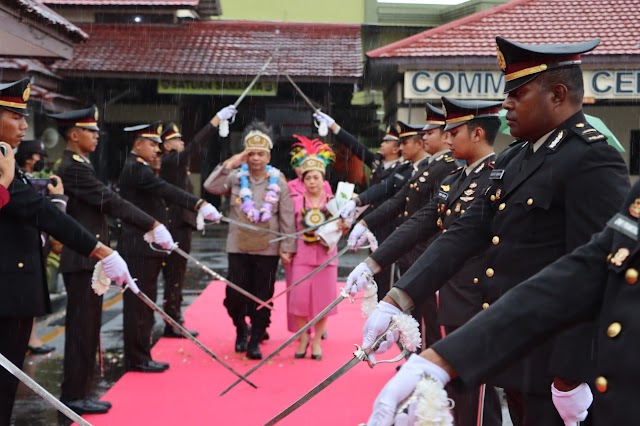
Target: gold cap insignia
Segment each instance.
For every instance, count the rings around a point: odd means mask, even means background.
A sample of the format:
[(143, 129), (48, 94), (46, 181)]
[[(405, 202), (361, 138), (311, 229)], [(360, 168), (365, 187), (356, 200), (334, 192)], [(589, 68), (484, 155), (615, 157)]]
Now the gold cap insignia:
[(619, 248), (618, 250), (613, 256), (610, 261), (612, 264), (619, 267), (626, 260), (630, 253), (629, 249), (625, 248)]
[(23, 101), (26, 102), (27, 102), (30, 96), (30, 82), (26, 87), (22, 95)]
[(179, 129), (178, 129), (177, 125), (173, 124), (173, 127), (172, 128), (174, 132), (179, 133)]
[(159, 135), (161, 135), (163, 130), (163, 125), (161, 124), (159, 124), (156, 130), (156, 133)]
[(629, 211), (631, 215), (635, 218), (639, 218), (640, 216), (640, 198), (637, 198), (629, 207)]
[(499, 47), (496, 48), (497, 52), (497, 61), (499, 66), (503, 72), (506, 70), (507, 66), (503, 53), (500, 51)]
[(97, 108), (96, 109), (94, 114), (94, 118), (96, 122), (99, 120), (99, 112)]

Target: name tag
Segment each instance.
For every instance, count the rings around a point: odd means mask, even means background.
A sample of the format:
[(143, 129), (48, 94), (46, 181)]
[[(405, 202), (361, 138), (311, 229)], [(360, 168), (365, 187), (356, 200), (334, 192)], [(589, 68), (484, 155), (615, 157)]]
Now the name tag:
[(607, 226), (617, 231), (622, 233), (632, 239), (636, 240), (638, 235), (638, 224), (634, 221), (623, 215), (619, 213), (612, 218), (607, 222)]
[(490, 174), (489, 178), (492, 180), (500, 180), (502, 179), (505, 172), (505, 170), (503, 169), (494, 169)]
[(398, 173), (394, 174), (394, 177), (399, 180), (404, 180), (405, 178), (404, 176)]
[(439, 190), (437, 196), (439, 198), (443, 200), (447, 200), (449, 195), (448, 193), (441, 190)]

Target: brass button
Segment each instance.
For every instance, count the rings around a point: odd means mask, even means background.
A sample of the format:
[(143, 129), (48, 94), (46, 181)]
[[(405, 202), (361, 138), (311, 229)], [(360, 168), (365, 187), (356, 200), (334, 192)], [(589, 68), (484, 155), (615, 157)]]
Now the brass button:
[(621, 324), (618, 322), (615, 322), (611, 323), (607, 330), (607, 335), (611, 338), (613, 338), (617, 336), (621, 331)]
[(495, 201), (496, 199), (495, 195), (491, 195), (490, 198), (491, 201)]
[(501, 211), (505, 209), (506, 208), (506, 204), (505, 203), (501, 203), (498, 208)]
[(404, 217), (408, 217), (408, 213), (406, 210), (404, 213)]
[(626, 271), (625, 275), (625, 279), (629, 285), (634, 285), (637, 283), (638, 279), (638, 272), (635, 268), (631, 268)]
[(482, 304), (482, 309), (484, 310), (489, 309), (487, 308), (491, 305), (490, 304), (486, 302)]
[(532, 204), (533, 206), (534, 200), (531, 198), (529, 198), (527, 201), (527, 205), (531, 206)]
[(163, 261), (162, 264), (163, 267), (166, 266), (166, 262)]
[(409, 202), (410, 200), (410, 198), (408, 197), (406, 197), (406, 202)]
[(498, 236), (494, 236), (492, 239), (492, 244), (494, 245), (498, 245), (500, 241), (500, 238)]
[(19, 267), (17, 268), (21, 268), (20, 269), (24, 267), (24, 263), (23, 262), (19, 262), (17, 266)]
[(166, 207), (167, 212), (169, 209), (169, 207)]
[(446, 215), (449, 216), (451, 215), (451, 209), (449, 209), (446, 211)]
[(600, 376), (596, 378), (595, 382), (595, 386), (597, 390), (601, 393), (605, 393), (607, 390), (608, 386), (608, 382), (606, 378), (602, 376)]
[(473, 282), (474, 284), (478, 284), (479, 283), (479, 279), (476, 277), (474, 277)]
[(490, 278), (494, 276), (494, 270), (492, 268), (488, 268), (487, 270), (486, 268), (486, 276)]
[(98, 240), (100, 238), (100, 234), (96, 234), (95, 236)]

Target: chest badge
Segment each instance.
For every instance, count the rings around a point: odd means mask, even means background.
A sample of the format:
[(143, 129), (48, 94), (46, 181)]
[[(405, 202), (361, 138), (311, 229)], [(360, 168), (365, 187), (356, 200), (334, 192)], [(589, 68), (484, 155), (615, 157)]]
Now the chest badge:
[(625, 248), (619, 248), (617, 252), (613, 255), (610, 261), (613, 265), (620, 267), (625, 260), (626, 260), (630, 253), (629, 249)]
[(629, 213), (635, 218), (639, 218), (640, 216), (640, 198), (637, 198), (629, 207)]
[(477, 187), (479, 185), (475, 182), (472, 182), (469, 186), (470, 189), (473, 189)]
[(77, 154), (73, 154), (72, 157), (73, 160), (80, 163), (84, 163), (84, 161), (82, 157), (81, 156)]
[(554, 140), (549, 144), (548, 148), (551, 149), (555, 149), (555, 148), (562, 139), (564, 135), (564, 130), (562, 131), (560, 131)]

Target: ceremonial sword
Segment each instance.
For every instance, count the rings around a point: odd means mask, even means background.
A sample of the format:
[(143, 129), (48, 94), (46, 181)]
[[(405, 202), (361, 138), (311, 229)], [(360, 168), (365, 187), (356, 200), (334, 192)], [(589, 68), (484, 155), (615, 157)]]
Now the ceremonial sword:
[(243, 376), (222, 360), (185, 329), (176, 321), (172, 318), (144, 293), (140, 290), (133, 280), (131, 279), (125, 289), (128, 288), (144, 303), (151, 309), (162, 317), (164, 321), (170, 325), (184, 337), (192, 342), (225, 368), (254, 388), (258, 389), (256, 385), (249, 381)]
[[(314, 112), (320, 111), (320, 108), (316, 107), (315, 105), (304, 93), (291, 78), (287, 73), (285, 76), (305, 102), (309, 105)], [(314, 124), (318, 129), (318, 133), (322, 136), (326, 136), (328, 131), (326, 127), (318, 124), (314, 119)], [(322, 129), (321, 131), (321, 127), (325, 127)]]
[[(225, 217), (222, 217), (220, 220), (224, 222), (238, 226), (247, 229), (260, 232), (268, 233), (281, 237), (277, 239), (269, 241), (270, 243), (282, 239), (291, 238), (298, 239), (302, 239), (294, 234), (287, 234), (272, 230), (267, 228), (263, 228), (249, 224), (238, 221), (237, 220)], [(217, 224), (212, 222), (206, 224), (207, 226)]]
[(71, 420), (82, 426), (91, 426), (91, 424), (89, 423), (52, 395), (45, 389), (20, 369), (8, 359), (4, 355), (0, 354), (0, 365), (4, 368), (11, 374), (59, 411)]
[(286, 234), (281, 237), (273, 239), (269, 241), (270, 243), (277, 242), (284, 239), (289, 238), (298, 238), (297, 236), (304, 233), (315, 230), (327, 224), (335, 221), (341, 219), (340, 215), (327, 220), (320, 224), (311, 226), (307, 228), (303, 229), (292, 234)]
[[(338, 298), (330, 304), (310, 321), (306, 325), (301, 328), (287, 340), (279, 346), (275, 350), (247, 372), (244, 375), (245, 378), (249, 376), (281, 351), (300, 336), (320, 320), (330, 311), (346, 298), (350, 299), (353, 302), (349, 297), (349, 294), (343, 287)], [(238, 384), (241, 380), (237, 380), (220, 393), (221, 397)]]
[[(276, 424), (303, 405), (334, 382), (352, 368), (362, 361), (366, 361), (372, 369), (374, 366), (369, 359), (369, 355), (377, 349), (381, 343), (385, 341), (387, 333), (397, 328), (393, 321), (392, 321), (385, 331), (379, 335), (371, 347), (364, 349), (355, 344), (357, 350), (353, 352), (354, 357), (316, 386), (309, 391), (302, 397), (266, 423), (265, 426), (271, 426)], [(393, 359), (377, 361), (377, 363), (388, 363), (400, 361), (410, 352), (404, 348), (401, 353)]]
[[(292, 284), (284, 290), (266, 301), (265, 304), (272, 303), (276, 299), (281, 296), (289, 292), (296, 287), (302, 283), (306, 280), (318, 273), (333, 261), (348, 251), (350, 247), (346, 246), (328, 259), (323, 263), (317, 267), (312, 271)], [(255, 309), (260, 310), (262, 306), (260, 306)]]

